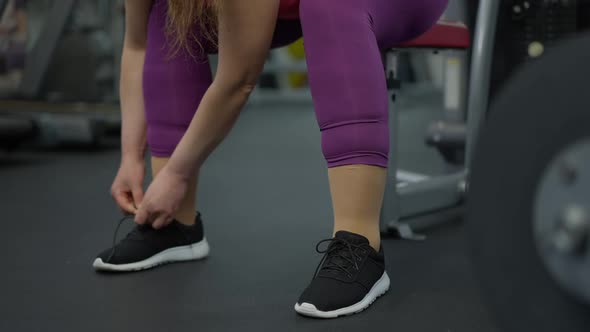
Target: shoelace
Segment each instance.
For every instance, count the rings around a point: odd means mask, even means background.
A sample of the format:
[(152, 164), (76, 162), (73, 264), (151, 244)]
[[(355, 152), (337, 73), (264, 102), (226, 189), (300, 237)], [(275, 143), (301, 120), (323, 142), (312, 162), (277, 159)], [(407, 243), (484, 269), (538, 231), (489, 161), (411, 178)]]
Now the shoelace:
[(125, 214), (119, 221), (115, 230), (113, 238), (113, 242), (111, 252), (108, 258), (107, 259), (106, 263), (110, 262), (111, 260), (114, 256), (116, 251), (117, 237), (119, 230), (121, 226), (124, 221), (134, 217), (134, 215), (129, 214)]
[[(109, 263), (114, 256), (116, 252), (118, 232), (119, 232), (120, 228), (124, 221), (129, 220), (135, 217), (134, 215), (130, 214), (126, 214), (119, 220), (113, 236), (112, 248), (108, 258), (105, 263)], [(137, 226), (129, 233), (128, 233), (125, 239), (135, 240), (139, 240), (139, 241), (143, 240), (143, 236), (141, 231), (142, 227), (152, 227), (150, 226)], [(176, 223), (170, 223), (178, 229), (188, 242), (190, 240), (186, 234), (179, 227)]]
[[(358, 245), (342, 239), (332, 238), (334, 239), (326, 239), (319, 242), (316, 246), (316, 251), (319, 253), (324, 253), (325, 255), (316, 269), (314, 276), (318, 274), (319, 271), (324, 270), (331, 270), (337, 272), (343, 271), (349, 278), (351, 275), (349, 268), (353, 265), (355, 270), (359, 270), (359, 261), (363, 258), (355, 253), (358, 248), (366, 252), (368, 245), (366, 244)], [(320, 245), (327, 242), (331, 242), (325, 250), (320, 250)], [(335, 258), (340, 258), (344, 261), (346, 265), (340, 264), (338, 259)]]

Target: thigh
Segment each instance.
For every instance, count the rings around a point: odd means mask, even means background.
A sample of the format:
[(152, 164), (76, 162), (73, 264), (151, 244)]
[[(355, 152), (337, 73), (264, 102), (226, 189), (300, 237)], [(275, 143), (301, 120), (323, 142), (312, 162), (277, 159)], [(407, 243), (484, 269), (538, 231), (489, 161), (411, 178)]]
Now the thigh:
[[(204, 94), (212, 83), (212, 72), (206, 54), (202, 52), (190, 54), (185, 49), (174, 50), (169, 47), (165, 30), (166, 18), (165, 1), (157, 1), (152, 9), (148, 25), (148, 36), (143, 75), (143, 85), (144, 105), (148, 127), (148, 140), (153, 153), (159, 156), (167, 156), (173, 150), (184, 134), (190, 123), (197, 109)], [(199, 45), (195, 44), (195, 49), (199, 50)]]
[(317, 119), (322, 135), (322, 149), (330, 167), (356, 162), (365, 163), (382, 166), (387, 165), (388, 137), (388, 103), (384, 72), (379, 49), (367, 10), (365, 0), (301, 0), (300, 11), (305, 43), (305, 51), (310, 85)]
[(164, 59), (150, 53), (158, 51), (153, 50), (146, 52), (146, 57), (143, 75), (143, 82), (144, 104), (148, 125), (155, 124), (167, 124), (184, 127), (188, 126), (204, 94), (212, 82), (212, 75), (209, 63), (206, 59), (197, 60), (188, 56), (176, 57), (172, 59)]
[(324, 129), (332, 126), (336, 123), (345, 123), (349, 121), (356, 121), (362, 118), (367, 120), (384, 119), (387, 115), (387, 92), (385, 86), (385, 77), (380, 52), (366, 7), (366, 0), (302, 0), (300, 7), (305, 44), (305, 51), (310, 84), (320, 128)]

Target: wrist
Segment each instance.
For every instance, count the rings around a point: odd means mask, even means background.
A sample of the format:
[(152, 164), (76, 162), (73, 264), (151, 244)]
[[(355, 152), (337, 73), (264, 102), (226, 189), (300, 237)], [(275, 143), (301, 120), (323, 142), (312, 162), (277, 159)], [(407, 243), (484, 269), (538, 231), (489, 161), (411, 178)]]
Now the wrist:
[(144, 153), (143, 151), (133, 150), (125, 151), (127, 150), (122, 150), (122, 153), (121, 158), (123, 162), (131, 162), (138, 163), (136, 162), (144, 163)]
[(179, 178), (187, 181), (195, 174), (196, 170), (194, 171), (184, 163), (179, 161), (172, 156), (166, 165), (163, 170), (169, 174)]

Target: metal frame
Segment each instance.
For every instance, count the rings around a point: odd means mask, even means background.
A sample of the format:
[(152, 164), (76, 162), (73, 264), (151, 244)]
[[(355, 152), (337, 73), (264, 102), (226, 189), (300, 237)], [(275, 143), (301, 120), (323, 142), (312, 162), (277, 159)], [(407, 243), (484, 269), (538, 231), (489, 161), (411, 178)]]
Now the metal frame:
[(43, 29), (34, 46), (27, 56), (23, 78), (18, 92), (24, 97), (29, 98), (33, 98), (38, 96), (42, 83), (59, 40), (77, 1), (75, 0), (61, 0), (54, 1), (43, 26)]
[(470, 167), (476, 139), (488, 107), (493, 51), (500, 1), (496, 0), (481, 0), (477, 14), (473, 46), (472, 47), (472, 55), (469, 84), (468, 112), (467, 144), (466, 157), (467, 169), (471, 168)]
[[(414, 234), (413, 230), (419, 229), (452, 220), (461, 215), (463, 198), (467, 190), (468, 171), (476, 137), (488, 106), (490, 77), (491, 66), (496, 24), (500, 2), (496, 0), (482, 0), (479, 5), (472, 49), (471, 69), (469, 79), (467, 111), (468, 115), (467, 123), (468, 127), (466, 165), (464, 169), (451, 174), (433, 177), (424, 175), (412, 182), (399, 175), (405, 174), (397, 168), (398, 140), (396, 136), (398, 123), (398, 112), (394, 107), (390, 112), (390, 127), (393, 134), (390, 137), (390, 151), (389, 166), (390, 174), (396, 174), (388, 177), (381, 217), (381, 232), (390, 232), (395, 231), (403, 238), (418, 240), (426, 237)], [(397, 59), (395, 50), (386, 53), (386, 64), (387, 76), (396, 75)]]
[(0, 16), (2, 16), (3, 15), (5, 10), (8, 3), (8, 0), (0, 0)]

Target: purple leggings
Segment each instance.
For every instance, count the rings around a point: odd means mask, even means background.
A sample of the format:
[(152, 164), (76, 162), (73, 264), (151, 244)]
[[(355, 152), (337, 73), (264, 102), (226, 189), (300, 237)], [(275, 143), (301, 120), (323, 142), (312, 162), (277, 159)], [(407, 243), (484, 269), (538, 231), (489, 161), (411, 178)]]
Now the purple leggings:
[[(388, 104), (386, 85), (380, 50), (414, 38), (426, 31), (439, 19), (447, 5), (448, 0), (300, 0), (300, 20), (278, 22), (272, 47), (284, 46), (296, 40), (303, 34), (310, 86), (314, 102), (317, 120), (322, 134), (322, 149), (329, 167), (356, 164), (361, 164), (387, 167), (389, 147)], [(146, 116), (148, 125), (148, 142), (153, 156), (169, 158), (189, 125), (204, 93), (212, 82), (212, 73), (206, 58), (194, 59), (182, 51), (173, 58), (169, 58), (164, 31), (166, 8), (166, 0), (156, 0), (151, 11), (148, 30), (148, 47), (145, 61), (143, 81)], [(208, 47), (207, 52), (215, 52), (214, 48)]]

